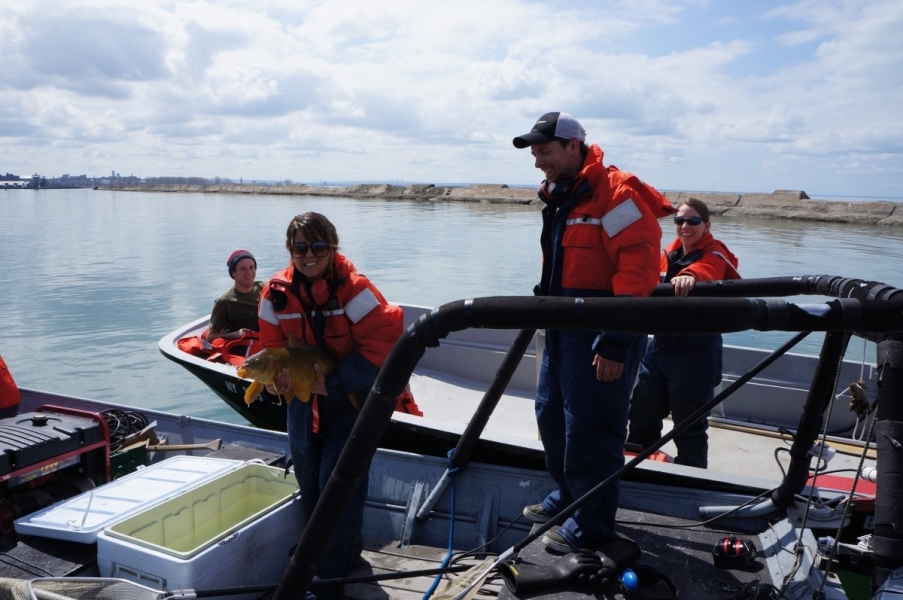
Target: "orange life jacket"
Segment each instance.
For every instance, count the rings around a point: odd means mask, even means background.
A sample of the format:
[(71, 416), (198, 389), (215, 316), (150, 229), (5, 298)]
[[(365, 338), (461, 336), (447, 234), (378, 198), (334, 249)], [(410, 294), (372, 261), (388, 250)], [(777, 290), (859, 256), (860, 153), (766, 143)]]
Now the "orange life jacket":
[(410, 388), (410, 385), (407, 385), (403, 391), (397, 398), (395, 411), (410, 414), (417, 416), (423, 416), (423, 412), (421, 411), (416, 403)]
[[(696, 245), (687, 256), (680, 256), (681, 260), (689, 265), (676, 272), (673, 276), (682, 275), (691, 275), (698, 281), (736, 280), (742, 278), (737, 270), (738, 259), (721, 241), (714, 238), (709, 230), (705, 232)], [(674, 240), (662, 251), (660, 260), (661, 282), (669, 282), (668, 271), (672, 269), (671, 258), (674, 252), (682, 249), (682, 243), (679, 238)]]
[[(400, 307), (389, 304), (375, 286), (343, 255), (336, 253), (334, 257), (334, 290), (326, 280), (320, 279), (309, 292), (303, 286), (293, 285), (294, 268), (291, 264), (268, 281), (261, 294), (259, 313), (260, 335), (259, 348), (285, 346), (289, 335), (299, 342), (317, 346), (317, 338), (313, 321), (318, 316), (323, 319), (323, 333), (326, 349), (341, 360), (356, 352), (377, 367), (381, 367), (393, 346), (403, 331), (403, 313)], [(410, 388), (397, 397), (396, 410), (419, 416), (423, 414), (414, 402)], [(312, 401), (312, 431), (319, 432), (319, 397), (314, 395)], [(343, 382), (343, 386), (351, 392), (356, 387)], [(361, 403), (365, 398), (356, 398)]]
[(177, 347), (184, 352), (207, 360), (211, 362), (226, 363), (241, 367), (249, 353), (250, 347), (259, 337), (258, 332), (249, 332), (235, 339), (218, 338), (212, 342), (206, 341), (206, 331), (199, 336), (191, 336), (177, 340)]
[(603, 151), (595, 144), (588, 147), (584, 165), (567, 192), (567, 197), (556, 202), (545, 181), (539, 195), (548, 205), (543, 211), (543, 275), (541, 286), (544, 295), (575, 297), (624, 296), (647, 297), (658, 283), (657, 256), (660, 250), (661, 232), (657, 219), (676, 212), (666, 197), (631, 174), (603, 164)]
[[(363, 275), (357, 272), (352, 263), (341, 254), (335, 253), (335, 280), (340, 283), (330, 296), (326, 289), (326, 281), (320, 280), (330, 300), (327, 305), (313, 309), (314, 314), (319, 310), (324, 320), (326, 349), (341, 361), (356, 351), (377, 367), (381, 367), (393, 346), (403, 332), (403, 313), (400, 307), (389, 304), (375, 286)], [(292, 264), (272, 277), (262, 291), (259, 311), (260, 349), (284, 346), (290, 333), (297, 342), (317, 346), (318, 342), (311, 321), (312, 316), (300, 297), (294, 293), (292, 279), (294, 268)], [(311, 307), (319, 303), (314, 299), (308, 298), (305, 290), (301, 286), (297, 290)], [(277, 296), (282, 300), (274, 301)]]

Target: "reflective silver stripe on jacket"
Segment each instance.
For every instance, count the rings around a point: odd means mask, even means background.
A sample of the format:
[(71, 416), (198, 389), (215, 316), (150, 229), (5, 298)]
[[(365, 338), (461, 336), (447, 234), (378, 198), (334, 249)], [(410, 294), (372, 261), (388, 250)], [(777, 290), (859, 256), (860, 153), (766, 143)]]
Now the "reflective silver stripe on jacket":
[(284, 320), (303, 319), (304, 315), (301, 313), (291, 313), (287, 314), (277, 314), (276, 317), (279, 321)]
[(358, 322), (371, 311), (375, 308), (379, 306), (379, 301), (371, 289), (366, 288), (348, 302), (345, 306), (345, 315), (354, 323)]
[[(369, 288), (359, 293), (343, 308), (322, 311), (323, 315), (329, 317), (345, 315), (355, 324), (359, 321), (374, 308), (379, 307), (379, 301)], [(275, 326), (279, 326), (280, 321), (298, 319), (303, 319), (304, 315), (300, 313), (277, 314), (273, 307), (272, 301), (267, 298), (261, 298), (258, 317)], [(312, 316), (318, 313), (313, 311)]]
[(275, 311), (271, 300), (263, 296), (260, 300), (258, 315), (259, 318), (275, 326), (279, 326), (279, 322), (283, 320), (303, 319), (304, 315), (300, 313), (277, 314)]
[(602, 220), (595, 218), (590, 218), (585, 216), (573, 219), (569, 219), (565, 222), (567, 226), (578, 225), (583, 225), (602, 226)]
[(641, 219), (642, 214), (632, 199), (628, 199), (609, 211), (603, 216), (602, 221), (603, 227), (610, 238), (627, 228), (631, 224)]
[(712, 255), (713, 254), (723, 259), (727, 264), (731, 271), (739, 277), (739, 273), (730, 260), (721, 253), (717, 251), (712, 251)]
[(261, 297), (258, 312), (258, 318), (275, 326), (279, 326), (279, 319), (273, 307), (272, 301), (265, 297)]

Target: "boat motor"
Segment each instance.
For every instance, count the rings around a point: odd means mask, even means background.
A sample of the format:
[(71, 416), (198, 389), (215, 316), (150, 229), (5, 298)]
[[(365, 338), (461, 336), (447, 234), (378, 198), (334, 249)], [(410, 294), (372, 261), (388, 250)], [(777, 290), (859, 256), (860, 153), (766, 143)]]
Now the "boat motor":
[(110, 480), (110, 448), (108, 428), (102, 416), (94, 413), (60, 407), (44, 406), (40, 410), (0, 420), (0, 548), (6, 549), (16, 543), (14, 520), (64, 499), (72, 497)]

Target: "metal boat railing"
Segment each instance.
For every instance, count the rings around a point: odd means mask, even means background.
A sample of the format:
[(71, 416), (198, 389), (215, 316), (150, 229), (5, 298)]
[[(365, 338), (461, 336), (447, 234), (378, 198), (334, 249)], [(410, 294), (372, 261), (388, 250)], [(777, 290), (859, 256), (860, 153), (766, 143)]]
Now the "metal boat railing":
[[(873, 590), (896, 568), (903, 566), (903, 533), (895, 525), (903, 521), (903, 502), (898, 501), (903, 488), (903, 454), (900, 450), (903, 431), (903, 290), (881, 283), (825, 275), (698, 283), (689, 298), (674, 298), (670, 286), (658, 286), (652, 298), (491, 297), (457, 301), (439, 307), (412, 324), (395, 345), (380, 372), (334, 470), (305, 529), (274, 597), (278, 599), (293, 598), (307, 590), (345, 509), (371, 459), (394, 410), (396, 396), (402, 392), (422, 355), (452, 332), (470, 328), (520, 329), (523, 336), (535, 329), (589, 329), (652, 334), (705, 334), (755, 330), (840, 332), (826, 335), (817, 371), (796, 439), (809, 452), (825, 405), (826, 385), (822, 383), (839, 363), (850, 332), (876, 342), (880, 385), (876, 429), (879, 462), (878, 473), (875, 521)], [(805, 484), (810, 459), (793, 449), (786, 480), (771, 499), (779, 507)], [(835, 298), (823, 304), (797, 304), (773, 297), (814, 294)], [(495, 394), (505, 390), (501, 382), (484, 401), (491, 404)], [(516, 367), (518, 346), (516, 340), (510, 352)]]

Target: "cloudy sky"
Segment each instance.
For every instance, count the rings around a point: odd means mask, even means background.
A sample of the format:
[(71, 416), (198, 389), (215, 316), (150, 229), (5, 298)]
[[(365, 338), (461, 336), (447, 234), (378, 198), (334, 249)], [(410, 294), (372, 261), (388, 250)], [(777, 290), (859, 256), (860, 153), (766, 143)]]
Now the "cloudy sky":
[(296, 182), (341, 181), (536, 183), (541, 178), (527, 150), (514, 150), (510, 138), (528, 131), (541, 113), (558, 109), (575, 115), (606, 154), (606, 160), (664, 190), (764, 191), (801, 188), (813, 195), (903, 197), (903, 3), (899, 0), (617, 0), (418, 0), (224, 0), (175, 2), (162, 0), (0, 0), (0, 173), (99, 176), (110, 173), (292, 180)]

